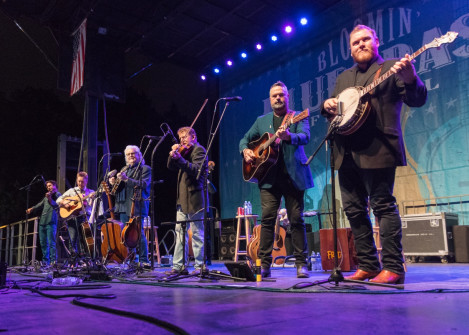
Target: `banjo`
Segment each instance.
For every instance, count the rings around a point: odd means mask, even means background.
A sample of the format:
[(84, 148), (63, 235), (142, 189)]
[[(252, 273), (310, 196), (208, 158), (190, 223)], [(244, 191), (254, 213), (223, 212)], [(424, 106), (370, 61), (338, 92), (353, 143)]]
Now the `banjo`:
[[(337, 127), (336, 132), (341, 135), (349, 135), (358, 130), (365, 121), (369, 114), (371, 107), (369, 93), (377, 86), (390, 77), (393, 73), (389, 69), (387, 72), (380, 76), (371, 83), (365, 87), (351, 87), (344, 90), (337, 96), (339, 114), (334, 117), (332, 121)], [(421, 54), (426, 50), (430, 48), (438, 47), (445, 43), (452, 43), (459, 33), (450, 31), (439, 38), (436, 38), (431, 42), (422, 47), (410, 56), (410, 60), (412, 60)]]

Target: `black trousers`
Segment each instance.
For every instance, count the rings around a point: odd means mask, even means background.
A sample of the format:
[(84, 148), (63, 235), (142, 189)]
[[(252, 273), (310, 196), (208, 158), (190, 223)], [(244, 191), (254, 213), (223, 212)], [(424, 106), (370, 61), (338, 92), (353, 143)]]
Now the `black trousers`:
[(395, 167), (378, 169), (359, 169), (350, 156), (346, 155), (338, 173), (344, 210), (352, 228), (357, 255), (359, 262), (359, 268), (365, 271), (376, 271), (380, 269), (380, 265), (373, 237), (372, 225), (368, 213), (368, 202), (379, 224), (380, 230), (380, 239), (382, 247), (382, 261), (384, 269), (400, 274), (404, 273), (401, 241), (402, 237), (401, 222), (393, 191), (395, 176)]
[(282, 195), (285, 200), (285, 206), (291, 226), (291, 232), (293, 248), (293, 255), (296, 259), (295, 264), (298, 266), (306, 266), (307, 251), (306, 232), (303, 216), (304, 204), (304, 190), (298, 190), (294, 185), (288, 175), (281, 177), (277, 176), (277, 180), (273, 187), (268, 189), (260, 189), (262, 214), (260, 240), (258, 256), (261, 260), (261, 265), (264, 269), (270, 267), (272, 260), (272, 254), (277, 213), (281, 203)]

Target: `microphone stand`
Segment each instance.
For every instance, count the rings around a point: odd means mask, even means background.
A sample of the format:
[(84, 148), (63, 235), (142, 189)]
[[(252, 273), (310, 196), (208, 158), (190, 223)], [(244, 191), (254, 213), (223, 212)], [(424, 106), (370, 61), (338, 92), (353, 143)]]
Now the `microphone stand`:
[[(198, 180), (201, 178), (203, 170), (203, 184), (204, 206), (204, 232), (206, 229), (207, 221), (207, 211), (209, 207), (208, 200), (207, 179), (208, 175), (207, 162), (207, 158), (212, 146), (215, 136), (217, 133), (222, 120), (227, 108), (230, 102), (225, 100), (226, 102), (217, 124), (213, 132), (211, 128), (209, 134), (208, 143), (203, 161), (203, 163), (200, 167), (196, 179)], [(205, 244), (205, 238), (204, 240), (204, 256), (202, 268), (200, 272), (200, 281), (202, 281), (204, 276), (209, 275), (213, 277), (230, 278), (235, 279), (239, 279), (223, 273), (219, 271), (207, 271), (206, 266), (206, 260), (207, 258)], [(214, 111), (212, 115), (215, 115), (219, 101), (223, 99), (223, 98), (216, 100)], [(213, 118), (211, 127), (213, 128)]]
[[(154, 185), (159, 182), (155, 182), (152, 177), (151, 181), (150, 194), (150, 204), (149, 208), (150, 214), (150, 230), (149, 234), (150, 244), (150, 258), (151, 256), (150, 264), (152, 271), (154, 268), (154, 255), (155, 249), (154, 242), (155, 238), (154, 233), (155, 221), (154, 198), (155, 191), (154, 190)], [(158, 148), (162, 143), (165, 139), (169, 132), (165, 132), (163, 136), (160, 137), (157, 143), (153, 149), (151, 155), (151, 163), (150, 161), (151, 169), (151, 174), (154, 175), (154, 160), (156, 152)], [(152, 139), (150, 139), (151, 144)]]
[(377, 286), (394, 288), (399, 289), (403, 289), (404, 285), (393, 285), (389, 284), (375, 283), (364, 281), (345, 279), (341, 271), (338, 258), (337, 217), (335, 186), (335, 176), (334, 153), (334, 136), (337, 132), (343, 117), (342, 110), (343, 112), (343, 102), (339, 102), (337, 107), (338, 113), (331, 123), (325, 136), (317, 148), (304, 165), (309, 165), (327, 139), (329, 141), (330, 153), (331, 186), (332, 206), (332, 221), (334, 245), (334, 268), (330, 276), (327, 280), (317, 281), (307, 285), (301, 285), (302, 288), (334, 282), (336, 287), (338, 286), (339, 282), (347, 282)]
[(18, 189), (21, 191), (25, 190), (26, 192), (26, 207), (24, 225), (23, 237), (22, 254), (22, 264), (25, 268), (23, 270), (25, 273), (27, 270), (26, 254), (27, 232), (27, 227), (29, 219), (29, 215), (27, 211), (29, 208), (29, 202), (30, 192), (31, 186), (38, 182), (42, 181), (42, 179), (38, 179), (39, 175), (36, 175), (30, 183)]

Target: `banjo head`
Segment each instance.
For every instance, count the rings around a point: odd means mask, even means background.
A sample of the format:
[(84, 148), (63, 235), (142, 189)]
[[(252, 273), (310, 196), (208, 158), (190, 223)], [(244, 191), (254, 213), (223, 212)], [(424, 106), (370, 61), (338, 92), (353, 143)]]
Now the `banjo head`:
[(354, 116), (357, 110), (360, 103), (361, 93), (362, 87), (350, 87), (341, 92), (337, 97), (338, 101), (338, 104), (342, 104), (342, 118), (340, 122), (339, 127), (345, 127), (349, 122), (353, 122)]

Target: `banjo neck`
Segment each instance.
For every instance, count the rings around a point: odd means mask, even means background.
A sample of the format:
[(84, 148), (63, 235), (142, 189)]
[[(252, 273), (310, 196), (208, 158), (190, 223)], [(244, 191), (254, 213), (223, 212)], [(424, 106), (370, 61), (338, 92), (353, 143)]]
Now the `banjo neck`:
[[(438, 47), (443, 43), (449, 43), (453, 41), (459, 33), (453, 32), (446, 32), (448, 33), (439, 38), (435, 38), (432, 42), (425, 45), (409, 56), (409, 60), (411, 61), (413, 60), (429, 48)], [(389, 70), (376, 79), (371, 83), (361, 90), (360, 97), (362, 97), (366, 95), (370, 92), (376, 87), (387, 79), (394, 74), (391, 70)]]

